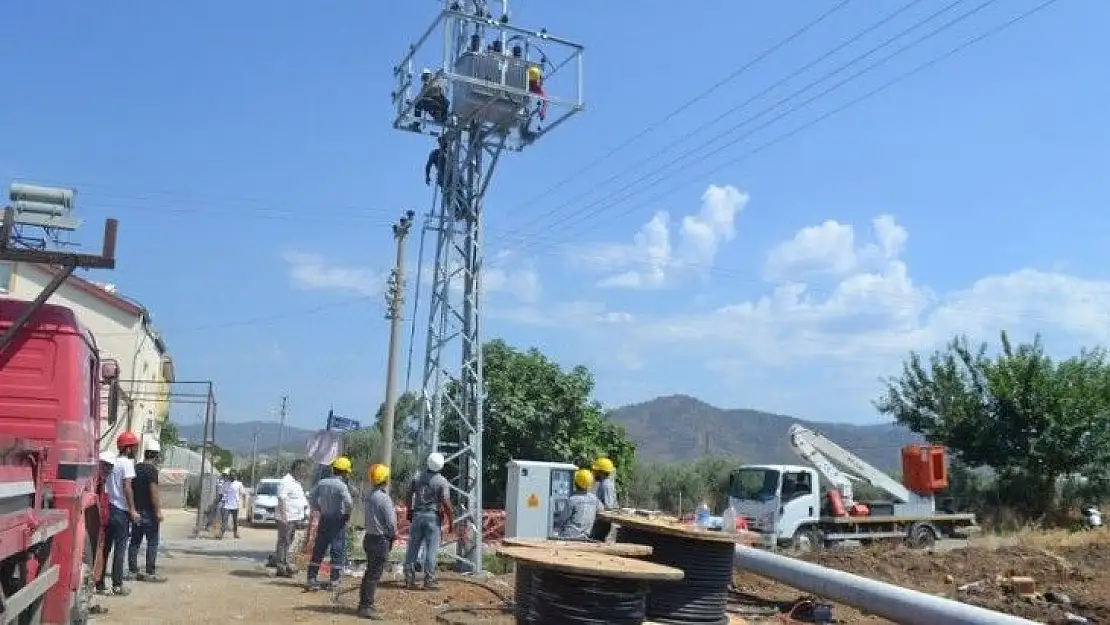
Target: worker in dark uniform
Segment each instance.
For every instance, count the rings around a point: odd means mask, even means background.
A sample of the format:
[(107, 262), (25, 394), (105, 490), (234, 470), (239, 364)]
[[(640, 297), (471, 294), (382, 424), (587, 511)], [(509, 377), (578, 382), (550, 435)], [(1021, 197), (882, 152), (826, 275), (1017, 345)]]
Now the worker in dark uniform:
[[(602, 506), (602, 510), (611, 511), (618, 508), (614, 477), (615, 467), (612, 461), (606, 457), (599, 457), (592, 464), (592, 471), (594, 475), (596, 484), (596, 495)], [(594, 525), (591, 535), (591, 539), (599, 541), (605, 541), (611, 532), (611, 524), (599, 519)]]
[(441, 474), (445, 461), (442, 453), (434, 452), (427, 457), (426, 469), (410, 482), (407, 500), (410, 525), (410, 533), (404, 565), (405, 586), (415, 587), (415, 567), (417, 558), (423, 548), (424, 589), (438, 589), (435, 574), (442, 525), (450, 528), (453, 524), (448, 481)]
[[(346, 531), (353, 507), (353, 500), (347, 482), (352, 466), (349, 458), (340, 456), (331, 463), (331, 471), (332, 475), (319, 481), (309, 494), (309, 502), (312, 508), (319, 516), (316, 535), (311, 560), (307, 568), (307, 579), (306, 590), (310, 591), (334, 588), (341, 578), (342, 569), (346, 563)], [(320, 584), (316, 579), (325, 553), (330, 551), (330, 584)]]
[[(443, 78), (433, 78), (433, 73), (426, 67), (421, 73), (421, 93), (414, 104), (414, 115), (421, 119), (426, 112), (436, 123), (443, 124), (447, 122), (449, 107), (449, 101), (446, 95), (444, 82)], [(416, 122), (416, 129), (419, 129), (419, 122)]]
[(367, 565), (360, 587), (359, 607), (357, 613), (359, 617), (375, 620), (381, 619), (375, 605), (376, 590), (388, 561), (396, 537), (397, 525), (395, 505), (389, 495), (388, 487), (390, 476), (390, 468), (382, 464), (375, 464), (370, 467), (369, 478), (374, 491), (364, 500), (364, 513), (365, 531), (363, 546), (367, 559)]
[(595, 523), (597, 511), (601, 506), (601, 502), (589, 489), (593, 487), (595, 480), (592, 472), (587, 469), (580, 469), (574, 473), (573, 481), (574, 485), (572, 494), (568, 499), (567, 513), (564, 517), (556, 520), (556, 533), (560, 539), (585, 541), (590, 539), (590, 533)]
[[(455, 149), (452, 143), (452, 134), (445, 132), (439, 136), (436, 147), (429, 154), (425, 168), (425, 184), (431, 185), (431, 172), (434, 167), (436, 171), (436, 183), (443, 195), (447, 196), (451, 191), (451, 186), (454, 181), (449, 171), (448, 163), (452, 160), (450, 151)], [(466, 215), (464, 198), (455, 195), (454, 202), (456, 219), (462, 219)], [(458, 176), (457, 169), (454, 174)]]

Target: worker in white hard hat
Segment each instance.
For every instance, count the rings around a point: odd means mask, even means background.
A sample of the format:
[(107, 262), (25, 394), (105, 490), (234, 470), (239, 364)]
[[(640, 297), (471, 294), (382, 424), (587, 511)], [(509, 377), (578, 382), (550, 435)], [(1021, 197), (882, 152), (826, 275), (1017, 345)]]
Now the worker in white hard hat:
[(595, 523), (597, 511), (602, 505), (599, 499), (590, 490), (594, 485), (594, 474), (588, 469), (579, 469), (573, 475), (573, 493), (568, 499), (566, 513), (555, 520), (555, 530), (561, 539), (586, 541), (590, 539), (590, 533)]
[(441, 528), (445, 524), (449, 529), (453, 524), (448, 481), (440, 474), (446, 461), (440, 452), (433, 452), (427, 457), (426, 468), (411, 481), (407, 499), (410, 530), (404, 565), (404, 574), (406, 586), (411, 588), (416, 586), (416, 564), (420, 549), (424, 550), (423, 561), (424, 589), (439, 589), (436, 579), (436, 562), (440, 544)]
[(414, 106), (414, 116), (418, 119), (412, 126), (413, 130), (419, 131), (422, 118), (425, 113), (437, 123), (442, 125), (447, 121), (449, 108), (449, 101), (446, 95), (444, 79), (434, 76), (430, 69), (425, 68), (421, 73), (420, 91)]
[[(132, 525), (128, 557), (129, 572), (137, 581), (158, 582), (165, 580), (156, 573), (156, 561), (160, 538), (160, 525), (164, 518), (159, 495), (159, 471), (157, 465), (160, 455), (160, 445), (158, 441), (148, 441), (145, 447), (142, 462), (136, 464), (135, 470), (136, 476), (132, 482), (133, 496), (140, 519)], [(145, 567), (140, 569), (138, 563), (138, 554), (144, 538), (146, 542)]]

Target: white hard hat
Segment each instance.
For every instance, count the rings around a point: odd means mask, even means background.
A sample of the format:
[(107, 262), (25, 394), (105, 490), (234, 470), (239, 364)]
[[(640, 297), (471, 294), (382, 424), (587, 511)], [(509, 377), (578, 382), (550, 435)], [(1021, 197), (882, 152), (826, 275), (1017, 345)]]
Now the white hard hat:
[(427, 68), (425, 68), (421, 71), (421, 75), (424, 76), (431, 75), (431, 70)]
[(146, 448), (146, 452), (153, 452), (160, 453), (161, 449), (159, 441), (152, 440), (147, 443)]
[(230, 475), (231, 471), (231, 469), (229, 468), (224, 468), (221, 473), (222, 475), (226, 475), (224, 476)]
[(99, 461), (108, 464), (114, 464), (117, 458), (117, 454), (111, 451), (104, 451), (99, 454)]
[(445, 463), (444, 456), (438, 452), (432, 452), (427, 459), (427, 468), (433, 472), (437, 472), (441, 470)]

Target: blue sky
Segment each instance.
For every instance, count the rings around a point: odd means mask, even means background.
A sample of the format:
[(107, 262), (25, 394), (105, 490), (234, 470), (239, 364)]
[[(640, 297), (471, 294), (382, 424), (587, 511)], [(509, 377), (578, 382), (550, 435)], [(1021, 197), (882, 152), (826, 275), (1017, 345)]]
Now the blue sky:
[[(1108, 337), (1110, 269), (1105, 261), (1110, 130), (1103, 120), (1110, 86), (1103, 78), (1110, 4), (1094, 0), (1064, 0), (856, 104), (856, 98), (1039, 4), (1031, 0), (995, 1), (820, 98), (815, 95), (983, 3), (967, 0), (808, 90), (800, 90), (952, 2), (854, 0), (663, 125), (658, 120), (837, 4), (828, 0), (765, 3), (704, 0), (687, 13), (671, 2), (556, 3), (525, 0), (514, 4), (514, 21), (586, 44), (587, 111), (499, 168), (488, 199), (487, 336), (539, 347), (566, 364), (585, 363), (597, 372), (599, 398), (610, 406), (680, 391), (722, 406), (767, 409), (817, 419), (874, 422), (869, 401), (908, 349), (929, 349), (959, 331), (990, 339), (1003, 327), (1022, 333), (1040, 330), (1060, 355)], [(121, 220), (118, 270), (92, 278), (110, 281), (151, 309), (175, 356), (179, 378), (216, 380), (224, 419), (270, 418), (283, 392), (290, 395), (290, 423), (312, 427), (330, 407), (364, 419), (383, 397), (386, 332), (381, 286), (394, 252), (388, 225), (406, 209), (426, 212), (431, 196), (420, 172), (431, 140), (391, 130), (391, 68), (439, 10), (436, 1), (312, 3), (198, 0), (190, 3), (9, 0), (0, 4), (0, 180), (75, 185), (91, 242), (106, 215)], [(743, 103), (902, 7), (905, 11), (818, 64), (740, 108)], [(598, 158), (650, 126), (651, 131), (609, 158)], [(409, 267), (416, 268), (417, 235), (409, 246)]]

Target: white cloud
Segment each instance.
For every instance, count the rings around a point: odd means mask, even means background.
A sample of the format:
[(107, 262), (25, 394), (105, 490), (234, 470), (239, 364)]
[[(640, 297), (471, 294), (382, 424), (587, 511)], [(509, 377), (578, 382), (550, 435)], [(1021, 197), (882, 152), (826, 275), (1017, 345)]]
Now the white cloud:
[(322, 290), (350, 292), (368, 296), (382, 293), (388, 273), (374, 271), (368, 268), (333, 264), (320, 254), (310, 252), (290, 250), (283, 253), (282, 258), (287, 263), (291, 282), (294, 287), (303, 290)]
[[(769, 365), (811, 364), (822, 359), (875, 365), (858, 371), (871, 378), (892, 372), (888, 367), (912, 349), (929, 349), (961, 332), (978, 339), (993, 340), (1000, 329), (1054, 331), (1071, 337), (1100, 340), (1109, 339), (1110, 283), (1029, 268), (977, 280), (968, 288), (938, 295), (924, 285), (915, 283), (901, 255), (909, 235), (892, 216), (881, 216), (872, 221), (874, 241), (860, 246), (853, 226), (832, 221), (801, 229), (792, 239), (771, 249), (764, 267), (771, 291), (761, 297), (724, 306), (705, 313), (650, 319), (636, 326), (640, 339), (646, 342), (703, 347), (714, 353), (736, 355)], [(830, 288), (822, 290), (802, 276), (837, 276)]]
[[(525, 303), (535, 303), (540, 299), (542, 288), (539, 274), (533, 262), (529, 259), (520, 259), (513, 250), (501, 250), (487, 257), (482, 273), (482, 289), (484, 294), (505, 293)], [(423, 288), (430, 288), (434, 277), (431, 266), (426, 266), (421, 281)], [(448, 272), (457, 275), (451, 289), (457, 294), (462, 292), (461, 272), (451, 268)]]
[(710, 185), (702, 196), (698, 213), (683, 217), (677, 228), (677, 244), (672, 241), (672, 224), (669, 212), (659, 211), (635, 234), (631, 244), (604, 244), (573, 247), (571, 251), (573, 262), (609, 274), (598, 282), (598, 286), (610, 288), (647, 289), (667, 287), (688, 276), (705, 275), (712, 266), (722, 243), (735, 238), (735, 220), (748, 201), (748, 195), (731, 186)]

